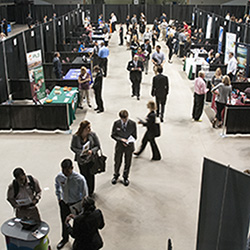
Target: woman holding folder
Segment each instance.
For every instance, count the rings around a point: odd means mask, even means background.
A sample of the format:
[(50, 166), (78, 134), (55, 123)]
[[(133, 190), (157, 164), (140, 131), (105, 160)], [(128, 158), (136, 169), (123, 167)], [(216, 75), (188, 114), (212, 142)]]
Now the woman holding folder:
[(139, 151), (135, 152), (134, 151), (134, 155), (138, 156), (143, 152), (146, 147), (147, 143), (150, 142), (151, 150), (152, 148), (152, 153), (153, 155), (151, 160), (160, 160), (161, 158), (160, 152), (156, 143), (155, 138), (155, 137), (159, 136), (160, 131), (159, 130), (159, 124), (156, 123), (156, 115), (155, 111), (156, 107), (155, 102), (151, 101), (149, 101), (147, 105), (147, 107), (149, 110), (149, 112), (147, 116), (146, 121), (144, 121), (140, 119), (138, 123), (143, 125), (143, 126), (147, 127), (147, 130), (143, 137), (141, 145)]
[(94, 132), (91, 131), (91, 125), (89, 121), (85, 120), (81, 122), (77, 132), (73, 135), (71, 143), (71, 149), (75, 154), (75, 161), (77, 161), (80, 171), (81, 174), (85, 177), (88, 187), (89, 191), (89, 195), (92, 195), (94, 191), (95, 181), (95, 177), (94, 175), (90, 173), (90, 168), (91, 169), (94, 163), (93, 161), (93, 157), (97, 152), (100, 148), (100, 144), (99, 140), (97, 136)]

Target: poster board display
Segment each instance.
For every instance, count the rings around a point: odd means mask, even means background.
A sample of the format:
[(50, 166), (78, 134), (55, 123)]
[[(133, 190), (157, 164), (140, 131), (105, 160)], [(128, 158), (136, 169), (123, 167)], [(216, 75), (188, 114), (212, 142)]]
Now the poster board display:
[(236, 42), (236, 34), (227, 32), (226, 35), (225, 51), (225, 55), (224, 64), (227, 64), (229, 60), (229, 54), (230, 52), (234, 53), (235, 56)]
[(238, 63), (238, 67), (242, 69), (243, 69), (244, 75), (245, 76), (247, 77), (249, 72), (249, 52), (250, 46), (246, 44), (241, 43), (237, 43), (236, 46), (236, 58)]
[(44, 79), (44, 75), (42, 63), (42, 57), (41, 50), (37, 50), (29, 53), (28, 52), (26, 56), (27, 58), (29, 81), (30, 80), (31, 91), (33, 98), (40, 100), (46, 97), (46, 89)]
[(219, 29), (218, 45), (218, 53), (222, 54), (220, 53), (222, 53), (222, 49), (223, 37), (224, 29), (221, 25)]
[(211, 37), (212, 26), (213, 20), (212, 16), (208, 15), (207, 22), (206, 37), (206, 39), (210, 39)]

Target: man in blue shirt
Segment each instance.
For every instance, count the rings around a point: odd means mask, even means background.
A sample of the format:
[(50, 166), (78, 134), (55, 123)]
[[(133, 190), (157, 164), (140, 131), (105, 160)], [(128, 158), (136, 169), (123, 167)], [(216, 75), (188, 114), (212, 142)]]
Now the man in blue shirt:
[(104, 42), (102, 42), (101, 45), (101, 47), (98, 53), (99, 61), (99, 66), (102, 68), (103, 72), (103, 76), (106, 77), (107, 73), (107, 64), (108, 60), (107, 58), (109, 55), (109, 50), (108, 48), (104, 46)]
[(86, 181), (84, 177), (80, 174), (74, 171), (73, 170), (73, 162), (69, 159), (64, 159), (61, 164), (62, 171), (57, 176), (55, 180), (55, 184), (56, 194), (59, 203), (60, 211), (62, 226), (62, 240), (57, 244), (57, 249), (61, 249), (68, 242), (69, 236), (65, 223), (65, 220), (68, 215), (72, 213), (80, 213), (81, 205), (83, 198), (88, 195), (88, 189)]

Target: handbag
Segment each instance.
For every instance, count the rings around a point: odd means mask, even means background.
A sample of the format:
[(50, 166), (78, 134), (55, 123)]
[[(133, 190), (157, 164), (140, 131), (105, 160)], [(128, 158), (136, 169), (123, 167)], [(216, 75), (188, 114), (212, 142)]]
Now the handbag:
[(98, 150), (93, 156), (93, 164), (91, 168), (90, 169), (90, 174), (94, 175), (97, 174), (104, 172), (105, 172), (106, 167), (106, 163), (107, 157), (104, 155), (103, 155), (101, 150)]
[(155, 137), (159, 137), (161, 135), (160, 126), (160, 122), (158, 117), (157, 116), (155, 123), (155, 127), (154, 131), (155, 129), (154, 133), (155, 131), (154, 135)]

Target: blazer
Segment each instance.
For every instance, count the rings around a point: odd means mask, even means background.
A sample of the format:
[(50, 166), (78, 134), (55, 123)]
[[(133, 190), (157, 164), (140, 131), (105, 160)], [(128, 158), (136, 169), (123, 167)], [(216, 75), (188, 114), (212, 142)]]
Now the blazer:
[[(74, 160), (78, 162), (77, 163), (81, 165), (89, 162), (92, 161), (92, 157), (90, 157), (84, 158), (80, 156), (83, 148), (83, 145), (86, 143), (82, 140), (81, 136), (74, 134), (71, 141), (71, 150), (75, 153), (75, 157)], [(97, 153), (97, 152), (100, 148), (100, 144), (99, 140), (97, 136), (94, 132), (92, 132), (88, 135), (88, 139), (90, 143), (90, 145), (89, 149), (92, 150), (92, 156)]]
[[(137, 132), (136, 123), (133, 121), (129, 119), (127, 122), (127, 124), (126, 131), (123, 131), (122, 126), (122, 122), (120, 118), (119, 120), (115, 121), (113, 125), (112, 130), (111, 136), (115, 141), (116, 139), (117, 144), (122, 145), (123, 145), (123, 141), (122, 143), (121, 139), (128, 139), (131, 134), (136, 140), (137, 138)], [(134, 143), (130, 143), (129, 146), (133, 146), (134, 148)]]
[(147, 115), (146, 122), (141, 121), (142, 125), (146, 127), (147, 127), (147, 133), (146, 131), (147, 137), (148, 139), (152, 139), (155, 138), (156, 130), (156, 115), (154, 111), (152, 111)]
[(162, 101), (166, 101), (166, 98), (169, 92), (169, 88), (168, 77), (163, 75), (164, 74), (159, 74), (153, 77), (153, 81), (151, 93), (152, 96), (156, 96), (156, 98)]
[(104, 219), (102, 213), (99, 209), (97, 209), (92, 212), (88, 213), (83, 213), (79, 215), (74, 219), (73, 228), (69, 227), (68, 231), (73, 238), (75, 238), (75, 240), (73, 244), (73, 250), (97, 250), (103, 247), (103, 242), (98, 230), (103, 228), (105, 224), (104, 223)]
[[(149, 43), (146, 52), (147, 50), (148, 54), (146, 58), (149, 60), (150, 59), (150, 55), (152, 52), (152, 48), (150, 44)], [(142, 44), (141, 49), (142, 47), (142, 51), (145, 51), (145, 44)]]
[(135, 65), (133, 61), (134, 60), (128, 62), (127, 70), (130, 71), (130, 80), (132, 81), (136, 80), (141, 81), (142, 73), (143, 69), (144, 71), (143, 64), (142, 62), (138, 60), (137, 64), (137, 68), (141, 68), (141, 71), (137, 70), (132, 70), (132, 68), (135, 68)]
[(101, 71), (99, 71), (96, 76), (93, 84), (93, 87), (92, 87), (96, 92), (101, 91), (102, 88), (103, 76)]

